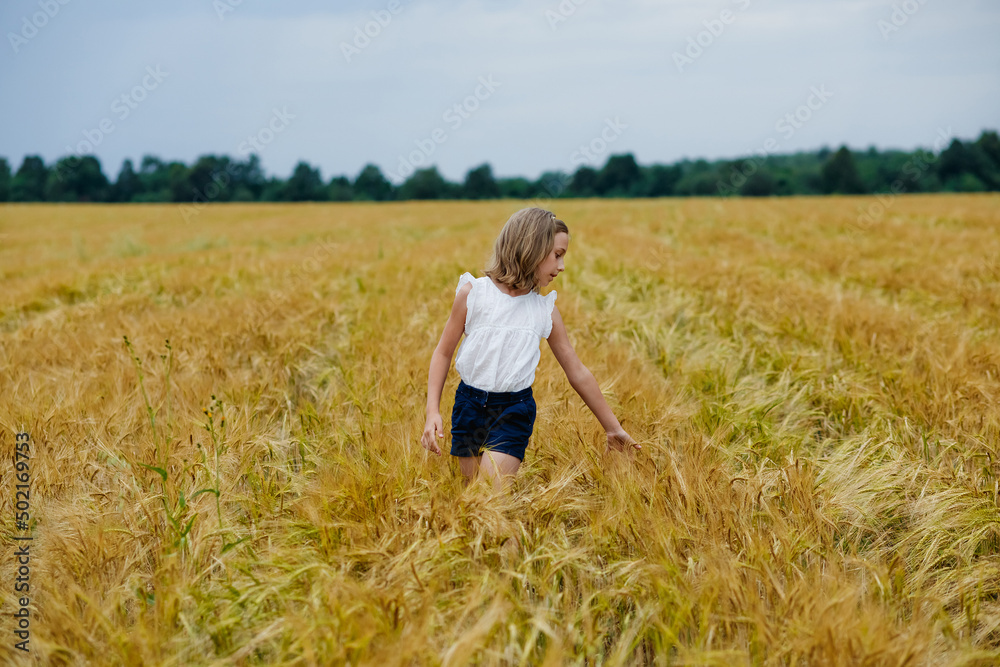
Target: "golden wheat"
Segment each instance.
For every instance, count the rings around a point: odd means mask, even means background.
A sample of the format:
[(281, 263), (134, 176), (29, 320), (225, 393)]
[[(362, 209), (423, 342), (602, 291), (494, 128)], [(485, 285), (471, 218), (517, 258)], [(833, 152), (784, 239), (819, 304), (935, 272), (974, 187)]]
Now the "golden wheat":
[[(14, 436), (22, 430), (32, 435), (30, 655), (13, 648), (15, 543), (5, 538), (0, 556), (4, 662), (29, 664), (728, 665), (1000, 665), (1000, 196), (899, 196), (880, 224), (856, 225), (863, 198), (554, 201), (549, 204), (572, 230), (566, 271), (554, 285), (571, 339), (625, 427), (644, 447), (637, 455), (603, 454), (602, 431), (546, 349), (534, 385), (539, 410), (532, 444), (511, 493), (496, 494), (479, 484), (463, 490), (456, 464), (419, 447), (429, 362), (463, 270), (479, 275), (496, 234), (519, 202), (208, 206), (188, 225), (174, 206), (3, 206), (0, 210), (0, 366), (0, 442), (8, 462), (0, 471), (0, 519), (5, 535), (25, 534), (14, 526)], [(447, 426), (458, 377), (451, 370), (441, 406)]]

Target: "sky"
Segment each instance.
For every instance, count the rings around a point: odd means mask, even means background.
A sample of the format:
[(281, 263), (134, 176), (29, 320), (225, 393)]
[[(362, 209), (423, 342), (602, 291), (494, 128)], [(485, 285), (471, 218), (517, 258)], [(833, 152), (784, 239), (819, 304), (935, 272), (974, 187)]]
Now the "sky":
[(96, 155), (111, 179), (127, 157), (138, 165), (144, 154), (191, 164), (201, 154), (224, 154), (241, 160), (256, 152), (267, 174), (286, 178), (301, 159), (320, 169), (324, 180), (343, 174), (351, 178), (372, 162), (397, 184), (416, 168), (434, 165), (449, 180), (461, 181), (468, 170), (488, 161), (495, 175), (536, 178), (544, 171), (603, 165), (609, 155), (632, 152), (641, 165), (846, 146), (853, 149), (939, 147), (943, 136), (975, 140), (984, 129), (1000, 129), (1000, 2), (987, 0), (381, 0), (350, 2), (235, 0), (176, 0), (138, 3), (121, 0), (4, 0), (0, 12), (4, 43), (0, 45), (0, 153), (16, 171), (25, 155), (40, 155), (48, 165), (67, 155)]

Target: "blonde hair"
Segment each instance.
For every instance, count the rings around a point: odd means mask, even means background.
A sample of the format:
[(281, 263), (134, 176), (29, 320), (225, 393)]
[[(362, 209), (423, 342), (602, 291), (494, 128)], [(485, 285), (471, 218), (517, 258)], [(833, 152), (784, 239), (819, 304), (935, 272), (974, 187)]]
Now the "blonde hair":
[(516, 290), (530, 288), (533, 292), (538, 292), (535, 272), (540, 263), (551, 253), (554, 247), (556, 234), (560, 232), (569, 234), (568, 226), (552, 212), (536, 207), (522, 209), (513, 214), (505, 224), (495, 242), (493, 253), (484, 270), (486, 275)]

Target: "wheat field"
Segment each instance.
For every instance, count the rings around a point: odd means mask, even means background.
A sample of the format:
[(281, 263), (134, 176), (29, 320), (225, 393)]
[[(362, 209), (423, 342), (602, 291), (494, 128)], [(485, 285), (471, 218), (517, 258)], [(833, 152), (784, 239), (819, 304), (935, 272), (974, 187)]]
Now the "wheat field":
[[(573, 345), (642, 452), (604, 453), (604, 433), (544, 344), (534, 386), (538, 412), (532, 444), (511, 490), (500, 494), (480, 483), (464, 489), (456, 463), (421, 449), (429, 363), (464, 270), (480, 276), (497, 232), (522, 202), (206, 206), (187, 222), (176, 205), (8, 205), (0, 207), (0, 448), (0, 515), (4, 536), (0, 559), (0, 661), (11, 664), (80, 665), (1000, 665), (1000, 195), (898, 196), (874, 223), (858, 221), (871, 198), (560, 200), (545, 202), (571, 229), (565, 272), (552, 285)], [(30, 651), (16, 649), (15, 625), (18, 536), (30, 536)], [(15, 525), (15, 436), (30, 434), (30, 529)], [(458, 376), (451, 368), (440, 405), (447, 431)]]

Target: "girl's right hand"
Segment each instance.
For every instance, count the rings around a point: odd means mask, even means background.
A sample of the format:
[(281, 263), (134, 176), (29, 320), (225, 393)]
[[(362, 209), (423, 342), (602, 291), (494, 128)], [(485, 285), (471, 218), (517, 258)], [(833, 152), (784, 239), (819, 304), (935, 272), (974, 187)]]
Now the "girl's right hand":
[(435, 433), (439, 439), (444, 437), (444, 430), (442, 416), (438, 413), (428, 416), (421, 440), (421, 443), (424, 448), (440, 456), (442, 453), (435, 439)]
[(640, 450), (641, 446), (623, 429), (612, 430), (607, 432), (607, 445), (606, 452), (613, 449), (617, 451), (627, 451), (630, 449)]

